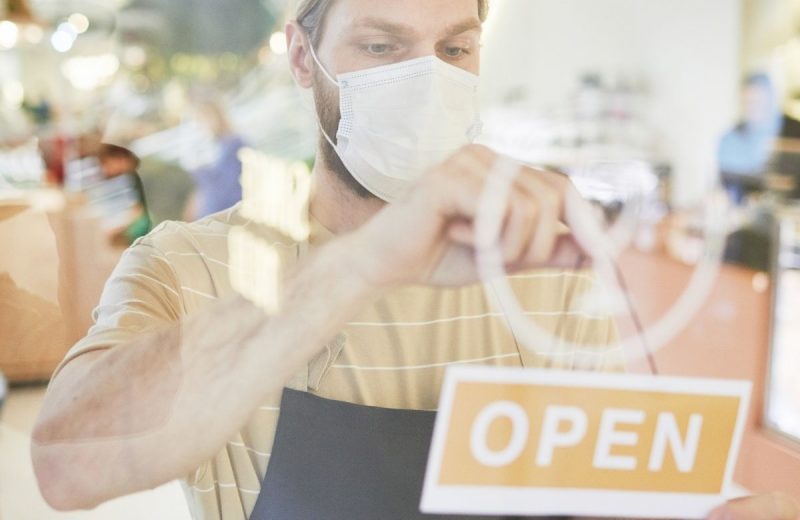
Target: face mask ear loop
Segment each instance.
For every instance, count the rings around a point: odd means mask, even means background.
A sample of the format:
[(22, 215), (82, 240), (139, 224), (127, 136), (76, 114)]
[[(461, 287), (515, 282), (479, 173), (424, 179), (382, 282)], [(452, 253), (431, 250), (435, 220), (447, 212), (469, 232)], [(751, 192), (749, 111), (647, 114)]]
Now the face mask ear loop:
[[(309, 37), (307, 35), (308, 47), (313, 60), (329, 81), (331, 81), (335, 86), (339, 87), (339, 83), (333, 78), (322, 64), (318, 58)], [(324, 129), (319, 118), (319, 116), (315, 108), (308, 106), (301, 97), (301, 103), (309, 112), (313, 113), (319, 129), (326, 140), (336, 152), (337, 147)]]
[(317, 65), (329, 81), (338, 87), (340, 86), (337, 80), (333, 78), (333, 77), (322, 64), (318, 58), (315, 51), (314, 47), (308, 38), (309, 43), (308, 47), (313, 60)]
[(333, 143), (332, 139), (328, 136), (327, 132), (324, 129), (318, 116), (317, 115), (317, 120), (318, 126), (321, 132), (325, 139), (326, 139), (333, 149), (335, 151), (338, 153), (337, 149), (337, 145)]

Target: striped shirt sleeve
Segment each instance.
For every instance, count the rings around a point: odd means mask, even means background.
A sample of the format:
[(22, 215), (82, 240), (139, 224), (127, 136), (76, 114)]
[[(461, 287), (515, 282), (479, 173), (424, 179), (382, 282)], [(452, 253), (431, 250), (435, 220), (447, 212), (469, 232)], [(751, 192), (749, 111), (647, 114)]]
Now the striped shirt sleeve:
[(81, 355), (89, 352), (108, 349), (132, 340), (137, 334), (179, 320), (185, 313), (177, 276), (167, 257), (145, 238), (126, 251), (106, 283), (99, 304), (93, 312), (93, 325), (86, 336), (72, 347), (54, 373), (53, 379), (65, 365)]

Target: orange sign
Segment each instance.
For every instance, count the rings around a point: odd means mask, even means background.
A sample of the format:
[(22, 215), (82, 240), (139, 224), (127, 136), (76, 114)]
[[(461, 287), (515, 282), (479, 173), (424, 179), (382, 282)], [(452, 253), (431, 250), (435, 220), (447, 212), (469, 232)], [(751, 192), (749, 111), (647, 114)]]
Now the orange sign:
[(424, 512), (468, 514), (631, 516), (700, 518), (721, 501), (730, 480), (749, 398), (749, 383), (743, 382), (493, 368), (451, 369), (444, 384), (421, 505)]

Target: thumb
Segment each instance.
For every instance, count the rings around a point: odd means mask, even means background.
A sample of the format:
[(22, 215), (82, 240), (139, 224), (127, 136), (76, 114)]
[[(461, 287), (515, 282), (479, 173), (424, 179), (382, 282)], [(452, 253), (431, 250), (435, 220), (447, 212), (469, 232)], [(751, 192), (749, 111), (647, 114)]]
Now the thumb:
[(717, 508), (710, 513), (707, 520), (800, 520), (800, 510), (796, 502), (785, 494), (776, 492), (770, 494), (733, 500)]

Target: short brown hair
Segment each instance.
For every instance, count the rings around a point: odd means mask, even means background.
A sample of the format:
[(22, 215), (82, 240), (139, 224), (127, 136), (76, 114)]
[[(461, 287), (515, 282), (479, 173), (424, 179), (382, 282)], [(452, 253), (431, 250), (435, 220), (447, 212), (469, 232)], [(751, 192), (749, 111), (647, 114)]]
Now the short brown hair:
[[(298, 0), (298, 4), (296, 14), (296, 20), (300, 26), (304, 28), (309, 36), (312, 44), (317, 45), (321, 38), (321, 31), (324, 18), (331, 5), (333, 0)], [(477, 0), (480, 20), (484, 22), (488, 14), (488, 6), (489, 0)]]

